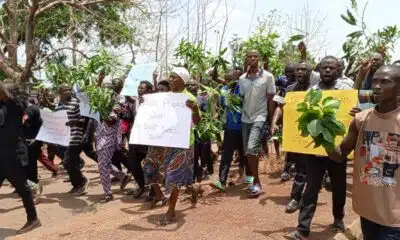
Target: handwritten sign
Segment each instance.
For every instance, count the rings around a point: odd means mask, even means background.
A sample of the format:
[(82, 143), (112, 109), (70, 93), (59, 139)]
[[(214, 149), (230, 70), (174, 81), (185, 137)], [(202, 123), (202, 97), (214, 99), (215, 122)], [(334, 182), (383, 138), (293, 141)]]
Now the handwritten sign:
[[(306, 92), (288, 92), (286, 95), (285, 100), (283, 120), (283, 129), (282, 142), (283, 150), (289, 152), (293, 152), (327, 156), (325, 150), (321, 147), (314, 149), (314, 144), (310, 144), (312, 141), (311, 137), (305, 138), (301, 136), (298, 127), (297, 119), (300, 117), (301, 113), (296, 111), (297, 105), (298, 103), (303, 102)], [(348, 128), (353, 118), (349, 114), (350, 110), (358, 104), (358, 94), (356, 90), (332, 90), (330, 91), (323, 91), (323, 98), (330, 96), (341, 101), (340, 108), (336, 115), (337, 120), (343, 123)], [(336, 144), (340, 144), (343, 139), (342, 137), (336, 137)]]
[(54, 112), (49, 112), (41, 110), (41, 116), (43, 120), (43, 123), (36, 138), (36, 139), (44, 142), (51, 143), (63, 146), (69, 146), (70, 138), (70, 127), (65, 125), (68, 120), (67, 114), (67, 110)]
[(133, 66), (128, 75), (127, 79), (125, 80), (123, 88), (121, 92), (121, 95), (126, 96), (138, 97), (138, 93), (137, 90), (140, 82), (143, 81), (148, 81), (152, 83), (153, 76), (153, 72), (155, 71), (157, 64), (155, 63), (149, 63), (145, 64), (140, 64)]
[(77, 92), (76, 95), (80, 102), (79, 101), (80, 111), (80, 115), (94, 119), (99, 122), (100, 122), (100, 114), (97, 112), (93, 112), (90, 107), (89, 102), (89, 98), (86, 94), (82, 92)]
[(186, 105), (187, 95), (178, 93), (157, 93), (157, 94), (144, 95), (144, 102), (139, 106), (130, 138), (130, 144), (136, 144), (156, 146), (183, 148), (189, 148), (191, 120), (191, 110)]

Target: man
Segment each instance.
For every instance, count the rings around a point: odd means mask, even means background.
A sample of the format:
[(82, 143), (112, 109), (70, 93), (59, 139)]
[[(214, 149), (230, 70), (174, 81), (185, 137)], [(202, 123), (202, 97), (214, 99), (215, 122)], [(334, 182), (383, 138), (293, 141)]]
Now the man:
[[(195, 137), (196, 137), (195, 141), (194, 158), (194, 173), (195, 171), (194, 177), (200, 182), (203, 177), (214, 174), (213, 163), (211, 145), (211, 140), (204, 137), (200, 139), (195, 132)], [(185, 85), (186, 89), (194, 96), (196, 96), (200, 109), (203, 113), (207, 111), (208, 104), (207, 104), (209, 96), (208, 96), (207, 92), (199, 92), (199, 85), (197, 81), (190, 79)], [(201, 166), (198, 162), (199, 158), (200, 159)]]
[[(226, 191), (226, 185), (231, 164), (233, 159), (234, 152), (236, 149), (238, 153), (239, 165), (239, 177), (236, 182), (242, 181), (246, 169), (246, 176), (250, 176), (252, 175), (248, 166), (247, 161), (245, 158), (243, 150), (242, 132), (241, 125), (241, 112), (236, 112), (233, 110), (228, 108), (227, 101), (223, 96), (220, 100), (222, 105), (225, 107), (225, 122), (224, 129), (223, 150), (219, 172), (219, 179), (213, 186), (222, 191)], [(239, 89), (237, 82), (240, 76), (236, 74), (236, 70), (234, 69), (227, 74), (226, 74), (225, 78), (227, 85), (222, 88), (223, 91), (228, 91), (236, 96), (240, 96)], [(247, 181), (247, 177), (243, 179)]]
[[(332, 151), (328, 153), (331, 158), (338, 162), (345, 162), (348, 155), (354, 150), (355, 154), (353, 180), (353, 191), (352, 198), (354, 211), (360, 215), (363, 239), (368, 240), (400, 239), (400, 186), (397, 181), (399, 174), (398, 166), (399, 161), (400, 141), (399, 142), (400, 132), (399, 122), (400, 116), (400, 107), (398, 106), (397, 97), (400, 93), (400, 66), (391, 65), (387, 66), (383, 66), (377, 70), (373, 78), (371, 85), (376, 103), (376, 107), (357, 114), (351, 123), (348, 133), (341, 144)], [(372, 151), (375, 147), (379, 151)]]
[[(332, 189), (333, 210), (334, 222), (331, 227), (337, 230), (345, 230), (343, 219), (344, 217), (344, 209), (346, 197), (346, 162), (337, 163), (329, 160), (329, 157), (319, 156), (315, 156), (306, 160), (307, 167), (306, 188), (302, 200), (299, 216), (297, 230), (289, 235), (293, 239), (307, 239), (310, 233), (310, 228), (312, 219), (316, 210), (319, 191), (326, 171), (327, 169), (331, 179)], [(320, 69), (320, 75), (321, 81), (316, 85), (311, 88), (313, 89), (328, 90), (343, 90), (352, 89), (347, 85), (338, 80), (339, 76), (339, 62), (334, 56), (326, 56), (321, 60)]]
[(344, 60), (342, 58), (338, 58), (339, 64), (339, 81), (341, 81), (346, 84), (350, 87), (352, 88), (354, 85), (354, 81), (349, 78), (348, 77), (344, 75), (345, 65)]
[[(142, 166), (142, 162), (146, 157), (148, 150), (148, 146), (145, 145), (129, 144), (128, 157), (128, 162), (129, 170), (132, 174), (138, 186), (139, 187), (132, 192), (133, 198), (137, 199), (142, 196), (145, 191), (145, 181), (144, 174)], [(153, 86), (150, 82), (146, 81), (141, 81), (138, 87), (138, 96), (140, 105), (144, 100), (144, 95), (149, 94), (153, 92)], [(126, 185), (129, 180), (131, 176), (129, 175), (126, 181), (121, 182), (122, 189)]]
[[(281, 76), (276, 82), (276, 86), (278, 89), (277, 93), (275, 96), (276, 98), (283, 97), (285, 96), (287, 87), (295, 83), (296, 81), (295, 73), (296, 69), (296, 64), (292, 63), (289, 63), (285, 68), (285, 75), (286, 81), (282, 81)], [(286, 154), (285, 159), (285, 164), (283, 169), (283, 173), (281, 175), (281, 181), (283, 182), (289, 180), (291, 176), (290, 171), (291, 167), (292, 168), (293, 164), (288, 157)], [(274, 143), (276, 152), (279, 153), (279, 142), (275, 140)], [(276, 133), (275, 131), (272, 135)]]
[(373, 75), (374, 75), (378, 68), (380, 68), (384, 63), (382, 55), (379, 53), (373, 53), (370, 58), (361, 62), (361, 67), (358, 75), (354, 85), (354, 88), (358, 90), (371, 90), (372, 82)]
[[(294, 181), (292, 187), (291, 195), (291, 199), (286, 208), (286, 213), (291, 213), (295, 212), (298, 208), (305, 185), (306, 179), (306, 163), (308, 159), (314, 157), (307, 154), (295, 153), (287, 152), (286, 154), (287, 162), (291, 162), (295, 163), (296, 173)], [(310, 88), (310, 77), (312, 70), (312, 66), (305, 62), (301, 62), (296, 65), (295, 74), (297, 82), (287, 87), (286, 92), (297, 91), (305, 91)], [(271, 133), (274, 134), (280, 129), (277, 124), (278, 120), (282, 118), (283, 112), (284, 99), (276, 97), (274, 97), (274, 100), (277, 101), (278, 105), (275, 111), (271, 127)]]
[(80, 154), (82, 150), (82, 144), (84, 132), (85, 122), (86, 124), (85, 118), (80, 115), (79, 100), (72, 97), (72, 91), (71, 87), (63, 83), (60, 87), (60, 101), (56, 107), (56, 111), (67, 110), (68, 121), (66, 125), (71, 127), (70, 143), (68, 147), (60, 147), (63, 157), (63, 162), (67, 170), (68, 175), (70, 180), (73, 188), (68, 192), (76, 196), (80, 196), (86, 193), (87, 188), (90, 181), (82, 174), (80, 166)]
[(261, 193), (261, 186), (258, 174), (260, 143), (264, 122), (271, 120), (274, 112), (274, 103), (272, 99), (276, 92), (273, 75), (259, 67), (260, 53), (256, 50), (249, 50), (246, 56), (246, 61), (248, 65), (248, 71), (240, 77), (239, 82), (240, 93), (243, 99), (242, 118), (242, 129), (244, 149), (246, 154), (250, 170), (254, 178), (253, 184), (250, 187), (250, 197), (258, 197)]
[(35, 139), (42, 125), (42, 120), (39, 107), (35, 103), (34, 99), (29, 99), (28, 103), (28, 107), (26, 108), (22, 123), (23, 131), (26, 141), (28, 148), (28, 152), (29, 162), (27, 168), (27, 178), (29, 181), (28, 183), (31, 187), (32, 191), (34, 191), (34, 198), (36, 204), (40, 200), (40, 196), (42, 192), (42, 186), (39, 182), (37, 161), (39, 160), (41, 152), (42, 142), (35, 140)]
[[(26, 101), (25, 94), (20, 92), (18, 86), (14, 85), (5, 86), (1, 81), (0, 84), (0, 163), (0, 185), (5, 178), (14, 186), (18, 194), (22, 199), (27, 216), (27, 223), (16, 233), (20, 234), (25, 233), (41, 226), (40, 220), (38, 218), (31, 191), (27, 184), (26, 173), (19, 158), (21, 142), (23, 141), (22, 137), (22, 128), (21, 130), (23, 116), (26, 105)], [(27, 152), (23, 153), (27, 155)]]

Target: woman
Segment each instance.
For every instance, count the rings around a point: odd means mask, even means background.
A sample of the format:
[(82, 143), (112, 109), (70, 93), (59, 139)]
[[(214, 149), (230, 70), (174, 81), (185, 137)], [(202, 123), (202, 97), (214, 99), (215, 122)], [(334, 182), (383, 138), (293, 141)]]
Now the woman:
[[(193, 179), (193, 172), (194, 138), (193, 125), (198, 123), (200, 120), (199, 109), (196, 101), (196, 97), (186, 90), (185, 84), (190, 78), (188, 71), (184, 68), (174, 68), (169, 79), (171, 91), (175, 93), (185, 93), (188, 97), (186, 104), (192, 111), (192, 126), (190, 138), (190, 149), (172, 148), (167, 148), (159, 149), (146, 157), (144, 170), (146, 175), (149, 179), (152, 189), (155, 193), (155, 197), (154, 201), (159, 201), (164, 199), (168, 199), (168, 210), (159, 223), (164, 226), (175, 219), (175, 209), (178, 198), (180, 186), (191, 186)], [(195, 204), (199, 187), (193, 188), (192, 195), (192, 203)], [(166, 191), (165, 198), (162, 193), (159, 184), (163, 184), (164, 183)]]

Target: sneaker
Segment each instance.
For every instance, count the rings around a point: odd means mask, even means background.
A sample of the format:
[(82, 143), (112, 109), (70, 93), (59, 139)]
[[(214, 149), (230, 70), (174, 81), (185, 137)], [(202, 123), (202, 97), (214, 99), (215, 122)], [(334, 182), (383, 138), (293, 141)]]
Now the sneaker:
[(225, 184), (221, 183), (220, 181), (216, 181), (213, 185), (212, 183), (212, 187), (214, 187), (221, 191), (226, 191), (226, 187)]
[(281, 177), (281, 182), (284, 182), (289, 180), (291, 176), (288, 172), (284, 172), (282, 173), (280, 179)]
[(254, 178), (253, 176), (245, 176), (242, 181), (243, 184), (253, 184)]
[(299, 202), (293, 199), (287, 204), (286, 209), (286, 213), (293, 213), (298, 210), (299, 206)]
[(308, 240), (308, 237), (306, 237), (300, 234), (300, 231), (299, 233), (296, 229), (296, 231), (292, 232), (286, 236), (288, 238), (286, 239), (295, 240)]
[(331, 228), (336, 232), (345, 232), (346, 230), (346, 228), (343, 220), (335, 220), (333, 224), (330, 225)]
[(35, 219), (37, 220), (29, 221), (21, 228), (21, 229), (17, 231), (17, 234), (23, 234), (33, 230), (33, 229), (37, 228), (41, 226), (41, 223), (39, 219)]
[(77, 196), (81, 196), (87, 193), (86, 191), (90, 181), (88, 180), (90, 179), (86, 179), (85, 183), (80, 187), (77, 189), (74, 195)]
[(132, 177), (132, 174), (127, 174), (122, 180), (121, 182), (120, 189), (121, 190), (123, 191), (126, 187), (127, 185), (130, 181)]

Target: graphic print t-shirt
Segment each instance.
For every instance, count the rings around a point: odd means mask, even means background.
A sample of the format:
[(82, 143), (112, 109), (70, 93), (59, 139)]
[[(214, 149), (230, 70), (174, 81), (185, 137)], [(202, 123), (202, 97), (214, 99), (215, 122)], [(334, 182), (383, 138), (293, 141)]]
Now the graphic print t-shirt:
[(383, 114), (379, 113), (374, 109), (370, 109), (362, 112), (356, 115), (357, 128), (359, 132), (356, 149), (354, 169), (353, 207), (356, 213), (365, 218), (376, 223), (386, 226), (395, 227), (400, 227), (400, 172), (399, 168), (400, 160), (400, 107), (391, 112)]

